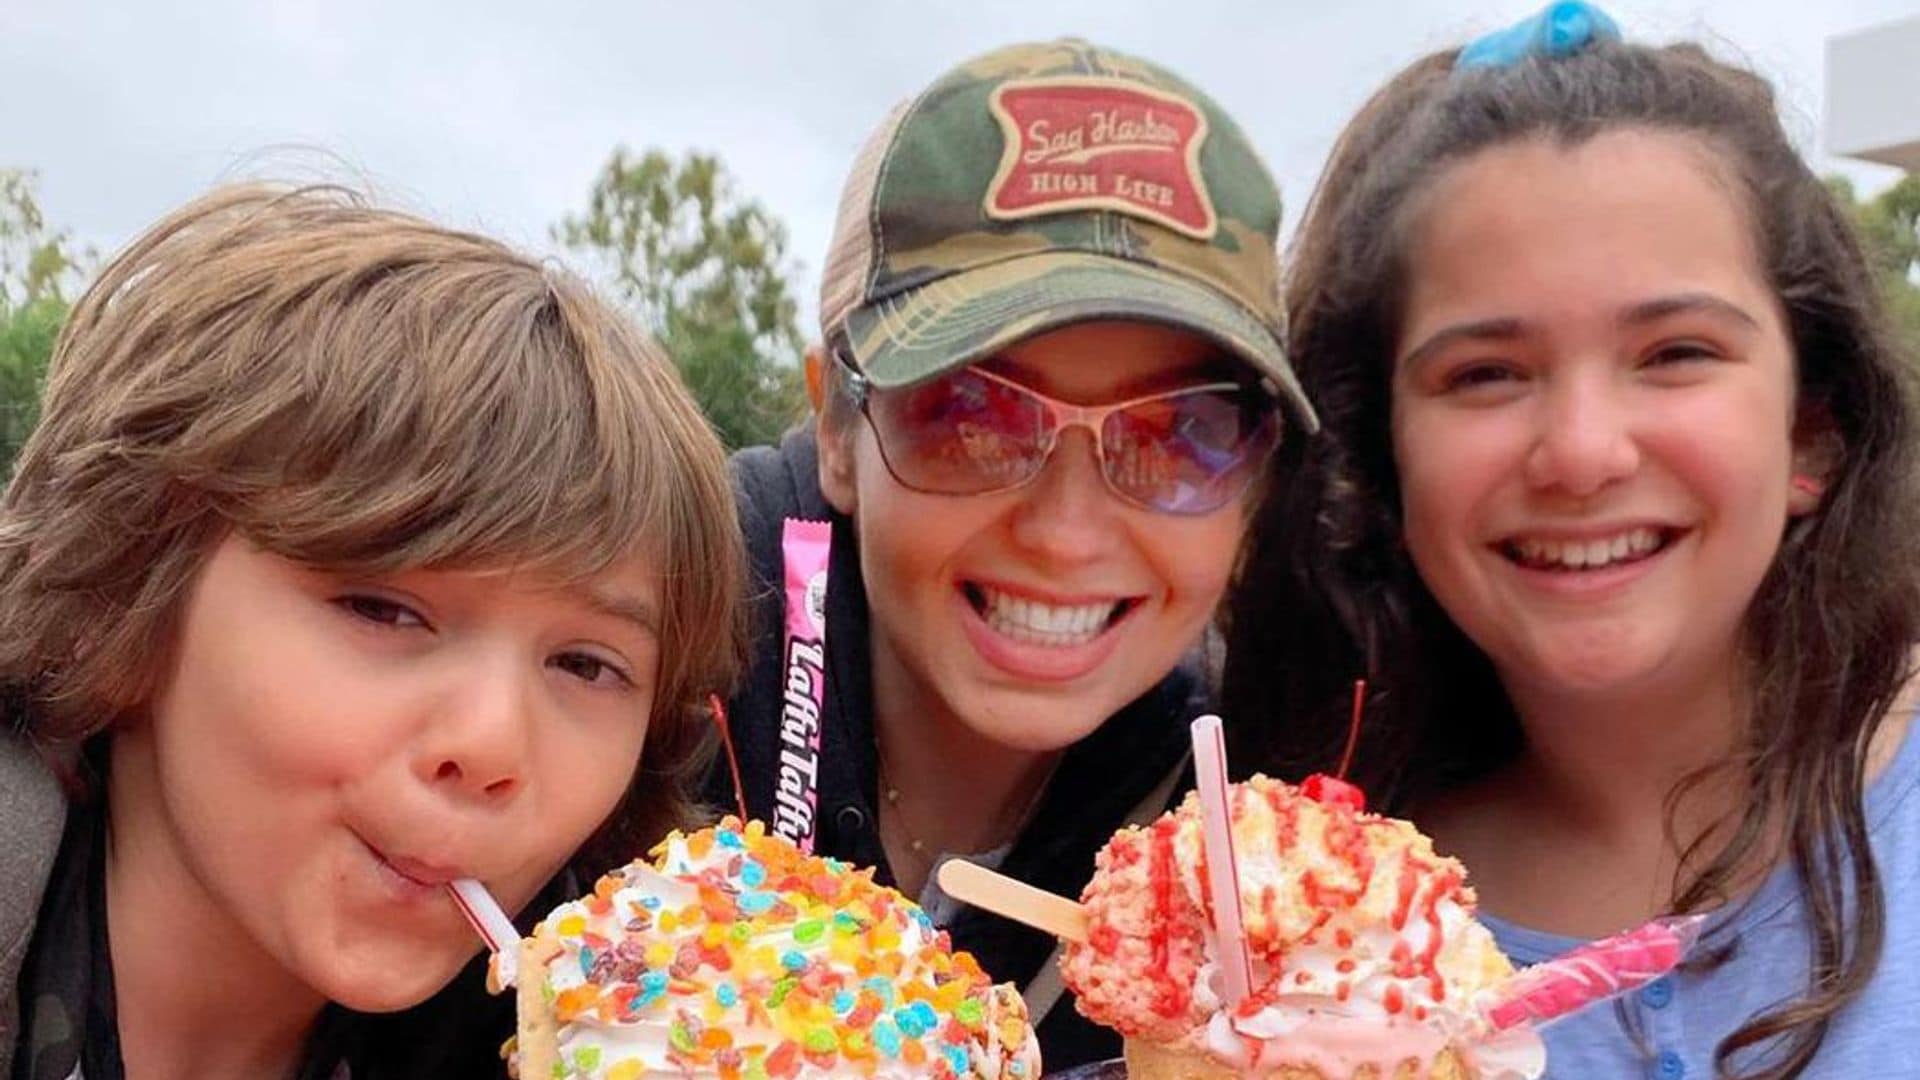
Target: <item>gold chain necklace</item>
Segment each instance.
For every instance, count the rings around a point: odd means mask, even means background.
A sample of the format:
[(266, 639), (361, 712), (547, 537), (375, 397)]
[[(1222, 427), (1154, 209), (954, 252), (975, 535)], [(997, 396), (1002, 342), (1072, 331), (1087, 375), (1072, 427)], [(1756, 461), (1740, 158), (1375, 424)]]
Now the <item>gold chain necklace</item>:
[[(900, 806), (901, 789), (890, 780), (877, 737), (874, 745), (878, 786), (887, 808), (891, 809), (894, 827), (906, 841), (909, 849), (916, 859), (925, 862), (932, 857), (928, 845), (916, 835), (907, 824)], [(1046, 774), (1035, 787), (1018, 817), (1018, 822), (1013, 832), (1018, 836), (1037, 809), (1058, 767), (1063, 754), (1055, 757)]]
[(890, 781), (884, 762), (876, 742), (876, 759), (879, 787), (891, 814), (894, 826), (907, 841), (909, 848), (916, 858), (924, 860), (927, 856), (927, 845), (913, 833), (906, 823), (899, 805), (900, 789)]

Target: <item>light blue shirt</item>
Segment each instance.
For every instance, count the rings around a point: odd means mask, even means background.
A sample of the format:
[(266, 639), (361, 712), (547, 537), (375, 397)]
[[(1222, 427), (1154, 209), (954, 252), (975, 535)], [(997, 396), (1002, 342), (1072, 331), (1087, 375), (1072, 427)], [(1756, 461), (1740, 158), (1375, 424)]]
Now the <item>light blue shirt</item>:
[[(1646, 1077), (1650, 1080), (1713, 1080), (1716, 1045), (1750, 1018), (1805, 991), (1810, 941), (1806, 906), (1793, 868), (1782, 866), (1745, 902), (1709, 922), (1703, 941), (1710, 945), (1734, 941), (1732, 957), (1709, 972), (1668, 976), (1623, 999), (1622, 1008), (1600, 1004), (1546, 1028), (1549, 1080)], [(1867, 990), (1836, 1016), (1802, 1080), (1838, 1080), (1862, 1077), (1920, 1077), (1920, 723), (1915, 723), (1890, 765), (1870, 784), (1865, 801), (1868, 828), (1885, 895), (1886, 928), (1884, 949)], [(1580, 940), (1527, 929), (1483, 914), (1499, 944), (1517, 964), (1535, 963), (1575, 948)], [(1732, 1060), (1735, 1070), (1752, 1068), (1761, 1061), (1742, 1052)]]

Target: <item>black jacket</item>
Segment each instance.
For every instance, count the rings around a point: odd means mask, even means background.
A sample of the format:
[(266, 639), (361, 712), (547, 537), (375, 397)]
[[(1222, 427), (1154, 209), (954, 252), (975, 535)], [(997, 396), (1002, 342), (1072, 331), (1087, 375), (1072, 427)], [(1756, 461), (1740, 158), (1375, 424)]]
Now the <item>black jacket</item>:
[[(783, 679), (784, 575), (781, 539), (783, 519), (797, 517), (831, 521), (833, 538), (826, 603), (826, 686), (822, 712), (815, 851), (875, 869), (882, 883), (894, 882), (877, 831), (877, 784), (872, 722), (868, 610), (852, 522), (827, 505), (818, 485), (816, 445), (811, 427), (788, 434), (781, 446), (748, 448), (733, 456), (734, 482), (750, 557), (751, 621), (748, 677), (728, 708), (749, 814), (772, 822), (779, 764)], [(1187, 721), (1206, 709), (1200, 679), (1184, 669), (1176, 671), (1067, 751), (1031, 821), (1000, 868), (1004, 873), (1060, 895), (1077, 897), (1092, 873), (1094, 854), (1135, 809), (1184, 764), (1188, 746)], [(1049, 936), (978, 909), (966, 908), (949, 928), (956, 947), (972, 952), (991, 977), (1030, 989), (1057, 944)], [(1038, 1025), (1045, 1065), (1052, 1070), (1119, 1055), (1119, 1037), (1080, 1018), (1066, 993)], [(731, 777), (723, 761), (712, 774), (706, 796), (717, 807), (735, 806)]]

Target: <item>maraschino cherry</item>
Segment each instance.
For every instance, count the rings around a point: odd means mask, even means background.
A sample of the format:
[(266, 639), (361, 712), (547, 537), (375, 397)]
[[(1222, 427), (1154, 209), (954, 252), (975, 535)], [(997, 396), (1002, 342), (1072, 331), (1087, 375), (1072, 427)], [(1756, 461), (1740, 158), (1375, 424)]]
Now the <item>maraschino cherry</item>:
[(1307, 797), (1322, 804), (1332, 806), (1346, 806), (1355, 812), (1365, 812), (1365, 793), (1357, 786), (1337, 777), (1322, 773), (1309, 775), (1300, 786), (1301, 792)]
[(1318, 773), (1308, 776), (1300, 786), (1301, 792), (1307, 797), (1324, 805), (1349, 807), (1354, 812), (1364, 812), (1366, 805), (1365, 795), (1361, 788), (1345, 779), (1355, 751), (1362, 716), (1366, 683), (1364, 679), (1355, 681), (1352, 715), (1347, 743), (1337, 775)]

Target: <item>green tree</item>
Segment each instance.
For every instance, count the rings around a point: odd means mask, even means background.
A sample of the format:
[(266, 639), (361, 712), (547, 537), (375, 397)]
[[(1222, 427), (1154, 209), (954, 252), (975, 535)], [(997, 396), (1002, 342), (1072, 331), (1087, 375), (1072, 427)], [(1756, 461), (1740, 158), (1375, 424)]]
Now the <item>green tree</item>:
[(93, 260), (92, 252), (76, 248), (69, 233), (48, 228), (36, 198), (37, 175), (28, 170), (0, 169), (0, 476), (10, 475), (13, 459), (37, 420), (40, 390), (53, 345), (68, 310), (70, 293)]
[(1829, 185), (1846, 206), (1850, 207), (1867, 253), (1883, 289), (1896, 331), (1904, 339), (1909, 356), (1920, 361), (1920, 175), (1909, 175), (1868, 200), (1859, 199), (1851, 182), (1843, 177), (1829, 177)]
[(739, 195), (718, 157), (693, 152), (679, 161), (654, 148), (636, 156), (619, 147), (595, 180), (584, 215), (564, 218), (553, 233), (566, 249), (584, 256), (670, 353), (699, 404), (730, 448), (772, 442), (804, 412), (798, 359), (803, 345), (790, 286), (786, 228), (757, 202)]

